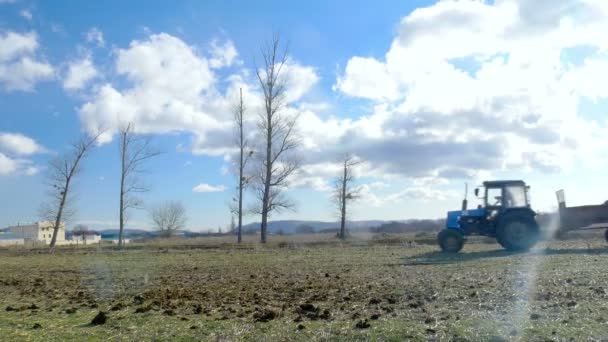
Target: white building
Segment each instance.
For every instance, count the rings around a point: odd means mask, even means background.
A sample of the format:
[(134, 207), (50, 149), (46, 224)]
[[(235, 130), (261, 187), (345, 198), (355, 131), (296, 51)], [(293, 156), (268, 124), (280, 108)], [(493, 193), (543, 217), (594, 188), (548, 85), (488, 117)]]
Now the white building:
[(71, 241), (77, 244), (90, 244), (99, 243), (101, 240), (101, 234), (97, 232), (93, 231), (73, 231), (70, 240)]
[[(53, 223), (48, 221), (42, 221), (31, 224), (12, 226), (7, 228), (7, 231), (16, 237), (22, 239), (26, 242), (41, 242), (46, 244), (50, 244), (53, 234)], [(65, 227), (63, 223), (58, 228), (56, 243), (62, 245), (65, 241)]]

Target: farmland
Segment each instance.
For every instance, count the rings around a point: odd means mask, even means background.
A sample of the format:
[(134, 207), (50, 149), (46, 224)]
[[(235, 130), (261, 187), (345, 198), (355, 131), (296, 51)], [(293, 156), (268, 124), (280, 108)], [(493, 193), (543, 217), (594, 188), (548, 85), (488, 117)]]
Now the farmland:
[[(312, 235), (308, 237), (274, 237), (266, 247), (249, 240), (238, 247), (230, 241), (207, 239), (187, 244), (174, 242), (134, 245), (124, 250), (94, 247), (80, 249), (64, 248), (51, 255), (41, 250), (0, 250), (0, 334), (6, 340), (208, 340), (212, 341), (351, 340), (496, 340), (583, 340), (608, 338), (608, 280), (605, 276), (608, 252), (603, 239), (577, 239), (544, 243), (530, 253), (514, 254), (504, 251), (497, 245), (479, 241), (468, 244), (461, 254), (449, 256), (438, 254), (436, 246), (410, 236), (355, 236), (345, 245), (330, 236)], [(90, 323), (102, 311), (108, 320), (97, 325)]]

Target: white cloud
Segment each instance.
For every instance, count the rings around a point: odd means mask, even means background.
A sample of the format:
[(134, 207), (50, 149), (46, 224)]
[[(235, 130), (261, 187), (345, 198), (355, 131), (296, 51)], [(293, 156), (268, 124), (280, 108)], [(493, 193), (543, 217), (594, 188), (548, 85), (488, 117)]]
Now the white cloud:
[(33, 17), (31, 11), (27, 10), (23, 9), (25, 10), (20, 11), (20, 16), (21, 16), (29, 21), (31, 21)]
[(213, 87), (215, 78), (207, 60), (197, 55), (192, 48), (179, 39), (167, 34), (150, 35), (145, 41), (133, 41), (127, 49), (117, 50), (116, 72), (128, 80), (130, 87), (119, 89), (110, 84), (102, 85), (94, 96), (93, 100), (83, 105), (79, 111), (80, 117), (88, 131), (95, 131), (101, 127), (109, 129), (99, 138), (102, 143), (109, 142), (118, 127), (125, 122), (133, 122), (138, 132), (153, 133), (165, 133), (175, 131), (187, 131), (196, 133), (201, 140), (205, 139), (203, 135), (207, 132), (217, 130), (229, 130), (229, 125), (220, 121), (216, 114), (229, 115), (228, 105)]
[[(582, 96), (594, 100), (608, 98), (608, 59), (605, 53), (608, 49), (603, 33), (608, 29), (608, 10), (604, 2), (566, 0), (557, 2), (497, 1), (493, 4), (481, 1), (453, 1), (445, 0), (425, 8), (419, 8), (401, 20), (398, 34), (383, 59), (355, 56), (348, 61), (343, 74), (338, 77), (334, 89), (347, 95), (374, 100), (377, 104), (370, 115), (338, 125), (350, 128), (339, 136), (323, 140), (315, 139), (317, 146), (338, 140), (344, 149), (355, 151), (384, 173), (420, 177), (468, 178), (484, 170), (531, 170), (543, 173), (567, 169), (579, 161), (588, 166), (596, 163), (601, 152), (607, 147), (606, 130), (592, 124), (580, 116), (578, 105)], [(596, 48), (594, 52), (583, 55), (583, 65), (575, 65), (563, 59), (564, 51), (581, 46)]]
[(31, 176), (36, 174), (39, 172), (39, 168), (33, 165), (32, 161), (26, 159), (22, 159), (8, 156), (1, 152), (0, 153), (0, 176), (19, 175), (24, 174), (22, 175)]
[(210, 46), (211, 57), (209, 61), (210, 66), (215, 69), (220, 68), (231, 66), (236, 60), (238, 56), (238, 52), (231, 40), (227, 40), (222, 44), (217, 40), (213, 40)]
[(353, 57), (348, 62), (345, 72), (345, 76), (339, 77), (333, 90), (339, 90), (348, 95), (356, 97), (361, 97), (376, 100), (395, 100), (400, 97), (396, 82), (389, 74), (386, 65), (372, 58)]
[(224, 185), (215, 186), (204, 183), (202, 183), (194, 187), (192, 191), (198, 193), (222, 192), (226, 189)]
[[(249, 121), (257, 119), (255, 115), (262, 104), (257, 86), (257, 81), (250, 70), (243, 69), (225, 78), (227, 83), (221, 84), (223, 91), (218, 90), (218, 77), (212, 64), (218, 65), (218, 60), (209, 59), (197, 53), (197, 49), (178, 38), (165, 33), (150, 35), (147, 39), (131, 42), (128, 48), (117, 49), (115, 66), (117, 75), (126, 79), (126, 86), (119, 86), (108, 83), (100, 86), (89, 101), (80, 107), (79, 115), (84, 127), (90, 132), (94, 132), (102, 126), (106, 131), (100, 138), (100, 143), (106, 143), (111, 141), (116, 129), (126, 122), (133, 122), (136, 130), (143, 133), (157, 133), (184, 132), (193, 134), (191, 150), (194, 154), (223, 155), (234, 151), (231, 106), (238, 96), (239, 88), (243, 88), (243, 96), (247, 104)], [(290, 60), (285, 72), (285, 77), (292, 81), (288, 86), (287, 93), (290, 101), (299, 100), (318, 80), (315, 70)], [(229, 58), (223, 60), (222, 64), (228, 63)], [(227, 46), (216, 43), (217, 46)]]
[(32, 166), (28, 166), (30, 167), (26, 167), (24, 171), (24, 174), (28, 176), (32, 176), (38, 174), (40, 170), (38, 167)]
[(96, 27), (92, 27), (86, 34), (86, 38), (87, 42), (96, 44), (99, 47), (103, 47), (105, 46), (105, 42), (103, 34), (103, 32)]
[(37, 82), (50, 79), (54, 77), (54, 71), (51, 65), (41, 60), (36, 59), (34, 54), (38, 47), (37, 35), (33, 32), (23, 33), (10, 32), (0, 33), (0, 84), (8, 91), (18, 90), (25, 91), (31, 91)]
[(10, 31), (0, 35), (0, 62), (6, 62), (21, 55), (33, 53), (38, 47), (37, 37), (35, 33), (31, 32), (22, 34)]
[(33, 139), (24, 135), (17, 133), (0, 132), (0, 175), (4, 175), (23, 174), (29, 176), (36, 175), (39, 171), (39, 169), (31, 160), (22, 158), (24, 157), (47, 152), (47, 150)]
[(63, 87), (68, 90), (75, 90), (82, 89), (90, 81), (98, 76), (99, 74), (92, 61), (89, 55), (80, 60), (71, 62), (68, 66), (68, 69), (63, 81)]
[(304, 66), (292, 60), (288, 60), (285, 66), (284, 73), (286, 80), (287, 91), (286, 92), (286, 102), (291, 103), (299, 100), (320, 80), (314, 67)]
[(19, 155), (30, 155), (38, 153), (42, 153), (46, 151), (45, 148), (40, 145), (33, 139), (24, 135), (18, 133), (14, 133), (0, 132), (0, 151), (5, 151), (3, 152)]
[(14, 173), (18, 168), (18, 162), (8, 157), (2, 153), (0, 151), (0, 175), (8, 175)]

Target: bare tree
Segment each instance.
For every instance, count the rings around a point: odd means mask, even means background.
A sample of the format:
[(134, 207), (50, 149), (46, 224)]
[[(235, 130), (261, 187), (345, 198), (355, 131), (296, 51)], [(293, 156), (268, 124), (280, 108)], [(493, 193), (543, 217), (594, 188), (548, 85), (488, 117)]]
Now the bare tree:
[(284, 73), (286, 63), (288, 58), (287, 49), (281, 49), (279, 36), (275, 35), (272, 40), (263, 47), (261, 51), (263, 63), (260, 67), (256, 67), (256, 73), (264, 98), (264, 109), (260, 116), (258, 127), (263, 145), (262, 149), (260, 167), (256, 175), (255, 191), (261, 205), (255, 208), (255, 212), (261, 214), (261, 242), (265, 243), (267, 239), (267, 231), (268, 217), (271, 212), (294, 208), (295, 204), (283, 195), (283, 190), (288, 184), (288, 178), (299, 168), (299, 163), (292, 153), (297, 148), (298, 144), (294, 131), (298, 115), (286, 115), (285, 110), (286, 85)]
[(340, 226), (339, 237), (344, 240), (346, 237), (346, 228), (347, 206), (350, 203), (356, 200), (360, 197), (360, 188), (354, 186), (355, 177), (352, 169), (363, 161), (357, 160), (352, 155), (347, 155), (341, 160), (342, 171), (340, 176), (336, 178), (334, 188), (333, 199), (338, 209), (340, 217)]
[(187, 222), (186, 209), (180, 201), (169, 201), (152, 208), (150, 211), (150, 216), (157, 230), (166, 236), (171, 236), (178, 230), (185, 228), (186, 222)]
[(123, 236), (125, 223), (127, 219), (127, 209), (142, 209), (142, 200), (135, 195), (149, 190), (147, 186), (141, 182), (138, 176), (143, 172), (142, 165), (146, 160), (159, 155), (159, 151), (151, 147), (149, 137), (139, 136), (135, 135), (133, 126), (130, 122), (128, 125), (120, 130), (120, 146), (121, 168), (119, 211), (119, 247), (124, 245)]
[(241, 243), (242, 239), (242, 228), (243, 206), (243, 191), (248, 185), (249, 179), (245, 174), (245, 169), (249, 160), (253, 154), (253, 150), (249, 150), (249, 144), (244, 131), (244, 114), (246, 110), (243, 99), (242, 90), (241, 87), (239, 100), (235, 105), (233, 110), (236, 129), (236, 141), (239, 149), (238, 174), (238, 180), (236, 206), (231, 207), (231, 211), (238, 216), (237, 239), (237, 243)]
[(50, 252), (54, 251), (57, 239), (58, 230), (62, 222), (74, 214), (69, 205), (71, 187), (75, 178), (81, 171), (80, 164), (97, 140), (99, 134), (93, 137), (84, 136), (70, 146), (70, 151), (63, 156), (52, 160), (49, 164), (49, 174), (48, 178), (49, 192), (49, 201), (43, 204), (41, 211), (41, 216), (53, 223), (53, 233), (50, 245)]

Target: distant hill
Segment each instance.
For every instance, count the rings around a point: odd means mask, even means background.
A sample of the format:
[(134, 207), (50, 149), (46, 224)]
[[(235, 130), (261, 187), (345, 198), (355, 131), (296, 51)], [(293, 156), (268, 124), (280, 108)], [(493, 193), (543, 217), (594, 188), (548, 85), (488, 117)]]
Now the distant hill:
[[(377, 233), (396, 233), (407, 232), (436, 231), (441, 229), (445, 224), (445, 220), (441, 219), (434, 220), (373, 220), (347, 221), (347, 228), (350, 232), (365, 231)], [(291, 220), (278, 220), (268, 222), (268, 232), (271, 234), (285, 234), (287, 235), (301, 233), (337, 232), (340, 226), (339, 221), (333, 221), (329, 222), (323, 221)], [(124, 238), (131, 239), (152, 238), (157, 236), (159, 232), (140, 229), (124, 229)], [(260, 226), (259, 222), (243, 225), (243, 234), (253, 234), (259, 232)], [(102, 239), (118, 239), (118, 229), (106, 229), (100, 231)], [(201, 232), (182, 231), (181, 234), (186, 237), (208, 236), (211, 233)]]
[[(141, 238), (150, 237), (153, 235), (152, 232), (140, 229), (124, 229), (123, 233), (124, 237), (128, 239)], [(107, 229), (99, 231), (102, 239), (118, 239), (119, 229)]]
[[(277, 221), (270, 221), (268, 224), (268, 232), (274, 234), (284, 234), (307, 233), (338, 230), (340, 223), (336, 221), (332, 222), (297, 220), (279, 220)], [(376, 220), (364, 220), (362, 221), (347, 221), (347, 228), (351, 231), (366, 231), (390, 221)], [(252, 223), (243, 226), (243, 231), (249, 233), (260, 231), (260, 222)]]

